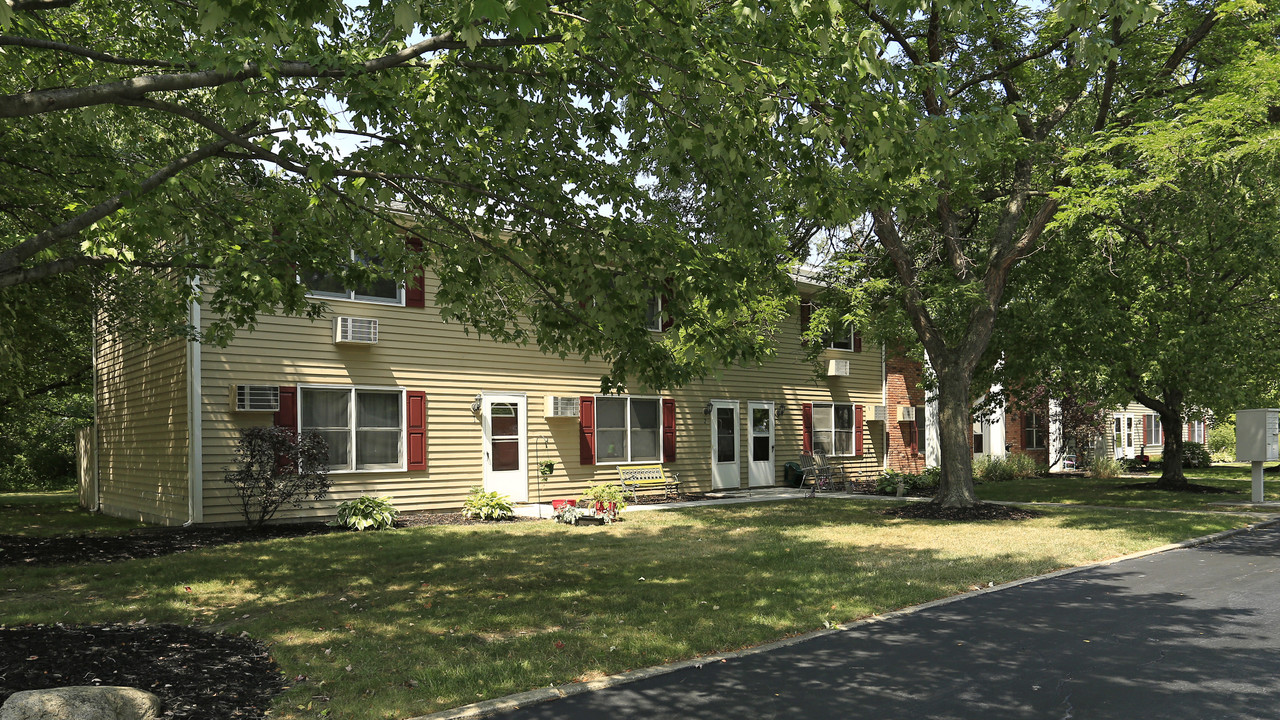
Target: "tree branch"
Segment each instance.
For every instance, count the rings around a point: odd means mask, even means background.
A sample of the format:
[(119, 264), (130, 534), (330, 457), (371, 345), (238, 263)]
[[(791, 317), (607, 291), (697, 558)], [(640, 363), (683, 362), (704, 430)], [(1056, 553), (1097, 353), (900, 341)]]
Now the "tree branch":
[[(263, 76), (262, 64), (247, 61), (241, 69), (233, 71), (212, 70), (144, 76), (103, 84), (82, 87), (41, 90), (0, 97), (0, 117), (24, 117), (62, 110), (141, 99), (149, 93), (183, 91), (245, 81)], [(454, 40), (452, 31), (423, 40), (398, 52), (349, 66), (324, 68), (305, 62), (282, 62), (269, 68), (272, 76), (295, 78), (345, 78), (374, 73), (401, 66), (426, 53), (444, 50), (459, 50), (468, 48), (465, 42)], [(480, 40), (479, 47), (507, 47), (549, 44), (561, 42), (561, 35), (531, 38), (501, 38)]]
[(104, 62), (124, 65), (169, 68), (180, 67), (176, 64), (168, 61), (137, 58), (121, 57), (83, 47), (45, 39), (4, 35), (0, 35), (0, 46), (12, 46), (51, 50), (66, 53)]
[(60, 240), (71, 237), (116, 212), (128, 201), (150, 193), (166, 181), (194, 165), (217, 154), (231, 143), (224, 139), (198, 148), (176, 159), (141, 182), (136, 189), (122, 191), (61, 224), (45, 230), (0, 254), (0, 287), (15, 285), (18, 281), (8, 282), (13, 275), (23, 273), (18, 268), (27, 260)]
[(1180, 66), (1187, 56), (1208, 34), (1221, 18), (1215, 8), (1211, 8), (1202, 21), (1190, 34), (1179, 43), (1160, 69), (1163, 74), (1171, 74)]

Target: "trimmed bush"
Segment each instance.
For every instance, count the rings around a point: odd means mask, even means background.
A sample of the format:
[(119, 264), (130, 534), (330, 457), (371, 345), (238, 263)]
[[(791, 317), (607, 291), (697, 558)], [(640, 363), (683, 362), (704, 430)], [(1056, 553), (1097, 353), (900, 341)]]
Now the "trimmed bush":
[(882, 495), (896, 495), (900, 481), (905, 495), (915, 496), (924, 495), (931, 495), (937, 491), (940, 481), (941, 468), (928, 468), (921, 474), (904, 473), (893, 470), (886, 470), (879, 475), (876, 480), (876, 493)]
[(1211, 464), (1211, 458), (1208, 449), (1202, 443), (1189, 442), (1185, 442), (1183, 446), (1183, 468), (1208, 468)]
[(973, 474), (976, 483), (991, 483), (1006, 482), (1018, 479), (1041, 476), (1047, 473), (1047, 467), (1039, 463), (1031, 456), (1019, 453), (1016, 453), (1001, 457), (982, 457), (975, 461)]

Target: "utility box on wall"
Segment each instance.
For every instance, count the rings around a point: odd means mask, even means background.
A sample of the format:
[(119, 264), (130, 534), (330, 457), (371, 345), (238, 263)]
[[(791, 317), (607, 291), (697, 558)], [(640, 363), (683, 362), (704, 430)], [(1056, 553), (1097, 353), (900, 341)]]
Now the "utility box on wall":
[(1236, 461), (1241, 462), (1265, 462), (1280, 461), (1280, 408), (1238, 410), (1236, 414)]

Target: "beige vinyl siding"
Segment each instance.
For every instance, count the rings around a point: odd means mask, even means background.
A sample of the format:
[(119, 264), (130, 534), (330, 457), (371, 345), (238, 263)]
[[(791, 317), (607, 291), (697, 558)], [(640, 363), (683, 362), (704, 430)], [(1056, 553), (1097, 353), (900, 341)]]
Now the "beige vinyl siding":
[(148, 345), (107, 334), (100, 339), (97, 350), (97, 470), (102, 513), (160, 524), (181, 524), (188, 520), (188, 484), (187, 341), (179, 339)]
[[(606, 364), (543, 355), (535, 348), (500, 344), (441, 321), (439, 310), (430, 304), (435, 282), (428, 280), (426, 309), (330, 300), (331, 314), (379, 319), (379, 342), (373, 346), (335, 345), (332, 341), (332, 321), (263, 316), (254, 332), (241, 333), (227, 348), (204, 347), (202, 357), (204, 522), (239, 522), (238, 500), (221, 479), (233, 460), (237, 431), (244, 426), (272, 424), (271, 413), (231, 413), (230, 388), (237, 383), (291, 386), (318, 384), (400, 387), (427, 393), (427, 471), (335, 473), (330, 498), (310, 509), (282, 508), (280, 517), (329, 517), (337, 503), (365, 494), (390, 495), (401, 510), (456, 510), (471, 487), (483, 485), (483, 443), (480, 417), (469, 410), (479, 393), (524, 393), (527, 398), (529, 499), (575, 497), (593, 481), (616, 481), (615, 465), (582, 466), (579, 461), (579, 421), (572, 418), (544, 419), (544, 397), (596, 395)], [(711, 424), (702, 409), (713, 398), (740, 402), (740, 483), (746, 487), (748, 474), (747, 402), (766, 399), (785, 406), (784, 416), (776, 422), (775, 480), (782, 483), (784, 462), (798, 459), (802, 441), (802, 402), (834, 401), (868, 405), (882, 403), (881, 350), (868, 344), (862, 353), (829, 349), (827, 356), (851, 359), (850, 377), (815, 380), (813, 366), (803, 360), (798, 316), (792, 315), (776, 358), (759, 367), (736, 367), (662, 396), (675, 398), (677, 459), (665, 465), (690, 489), (711, 489)], [(873, 472), (882, 466), (885, 435), (864, 422), (864, 457), (848, 461), (858, 471)], [(555, 460), (556, 470), (550, 481), (539, 486), (536, 460)]]

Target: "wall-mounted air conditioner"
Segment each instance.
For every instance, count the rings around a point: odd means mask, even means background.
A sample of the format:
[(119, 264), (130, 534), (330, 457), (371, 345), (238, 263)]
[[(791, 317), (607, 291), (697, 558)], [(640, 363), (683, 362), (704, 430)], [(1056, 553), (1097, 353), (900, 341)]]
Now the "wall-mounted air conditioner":
[(580, 416), (580, 401), (578, 397), (554, 396), (545, 396), (544, 409), (544, 417), (549, 418), (576, 418)]
[(334, 344), (376, 344), (378, 340), (378, 320), (374, 319), (337, 316), (334, 320)]
[(275, 412), (280, 409), (279, 386), (269, 385), (234, 385), (231, 394), (233, 407), (235, 412)]
[(915, 422), (917, 418), (916, 406), (898, 406), (898, 422)]
[(827, 362), (827, 377), (842, 376), (848, 376), (850, 373), (850, 361), (846, 359), (832, 359)]
[(872, 405), (870, 416), (867, 420), (875, 422), (888, 422), (887, 409), (885, 405)]

